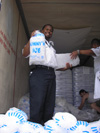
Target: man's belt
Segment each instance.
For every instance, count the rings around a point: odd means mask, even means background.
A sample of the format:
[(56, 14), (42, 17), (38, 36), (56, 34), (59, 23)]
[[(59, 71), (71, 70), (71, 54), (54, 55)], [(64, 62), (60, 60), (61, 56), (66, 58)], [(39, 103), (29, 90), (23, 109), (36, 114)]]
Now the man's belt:
[(30, 68), (31, 71), (37, 68), (42, 68), (50, 70), (54, 70), (54, 68), (42, 65), (31, 65)]

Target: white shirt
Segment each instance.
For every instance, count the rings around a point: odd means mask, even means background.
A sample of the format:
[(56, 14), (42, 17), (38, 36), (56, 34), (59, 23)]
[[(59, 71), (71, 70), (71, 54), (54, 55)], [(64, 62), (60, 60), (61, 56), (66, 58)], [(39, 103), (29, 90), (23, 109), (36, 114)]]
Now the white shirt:
[(94, 69), (95, 73), (98, 71), (100, 71), (100, 46), (96, 48), (92, 48), (91, 50), (95, 53), (96, 56), (93, 56), (94, 60)]

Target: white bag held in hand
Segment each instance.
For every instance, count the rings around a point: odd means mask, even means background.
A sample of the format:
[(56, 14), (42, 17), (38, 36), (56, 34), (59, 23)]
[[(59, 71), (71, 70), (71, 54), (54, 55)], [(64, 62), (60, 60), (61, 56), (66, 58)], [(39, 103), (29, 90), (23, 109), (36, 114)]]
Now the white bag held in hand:
[(36, 31), (36, 34), (30, 38), (30, 52), (29, 65), (36, 64), (42, 62), (46, 61), (45, 60), (45, 38), (44, 34), (39, 32), (40, 31)]
[(72, 65), (73, 66), (75, 66), (79, 64), (80, 62), (79, 57), (77, 55), (76, 59), (71, 59), (71, 58), (70, 54), (72, 53), (63, 53), (61, 54), (56, 54), (56, 57), (58, 65), (56, 69), (58, 69), (66, 67), (66, 63), (68, 63)]

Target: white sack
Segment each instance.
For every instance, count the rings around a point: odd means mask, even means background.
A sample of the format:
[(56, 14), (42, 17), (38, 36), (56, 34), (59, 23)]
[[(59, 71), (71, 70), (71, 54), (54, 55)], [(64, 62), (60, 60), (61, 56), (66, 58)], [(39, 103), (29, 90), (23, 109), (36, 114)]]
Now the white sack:
[(37, 31), (35, 36), (32, 36), (30, 39), (30, 52), (29, 65), (31, 65), (35, 63), (40, 63), (44, 61), (45, 61), (45, 38), (44, 34)]
[(60, 112), (56, 113), (53, 117), (54, 121), (60, 126), (63, 128), (67, 129), (75, 125), (76, 125), (77, 121), (76, 117), (69, 113), (65, 112)]
[(57, 124), (54, 120), (50, 120), (48, 121), (44, 124), (45, 126), (44, 125), (45, 130), (46, 130), (51, 133), (67, 133), (67, 130), (59, 126), (59, 124)]
[(19, 131), (20, 125), (20, 123), (19, 123), (17, 118), (15, 117), (8, 117), (7, 115), (1, 116), (0, 114), (0, 133), (14, 133), (18, 131)]
[(72, 127), (69, 129), (69, 133), (92, 133), (91, 127), (90, 126), (88, 122), (82, 121), (77, 121), (76, 125)]
[(99, 121), (91, 122), (89, 124), (91, 128), (92, 132), (94, 132), (95, 133), (95, 132), (99, 133), (100, 131), (100, 119)]
[(46, 133), (46, 131), (45, 131), (43, 126), (40, 124), (32, 122), (27, 121), (23, 123), (22, 123), (19, 130), (20, 133)]
[(72, 53), (63, 53), (61, 54), (56, 54), (57, 63), (58, 65), (56, 69), (62, 68), (66, 67), (66, 63), (68, 63), (72, 65), (73, 66), (75, 66), (79, 64), (80, 62), (79, 57), (77, 55), (76, 59), (71, 59), (71, 58), (70, 54)]
[(7, 111), (5, 115), (9, 117), (9, 118), (13, 118), (11, 117), (15, 118), (15, 120), (20, 122), (27, 121), (28, 117), (27, 117), (26, 113), (21, 110), (14, 107), (12, 108), (11, 108)]

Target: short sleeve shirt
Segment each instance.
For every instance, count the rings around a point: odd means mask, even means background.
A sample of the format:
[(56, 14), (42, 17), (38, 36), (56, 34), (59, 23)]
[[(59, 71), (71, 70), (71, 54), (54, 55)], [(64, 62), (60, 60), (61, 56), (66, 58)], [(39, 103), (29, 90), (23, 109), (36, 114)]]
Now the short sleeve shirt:
[(96, 56), (93, 56), (94, 60), (94, 69), (95, 73), (98, 71), (100, 71), (100, 46), (96, 48), (92, 48), (91, 50), (95, 53)]

